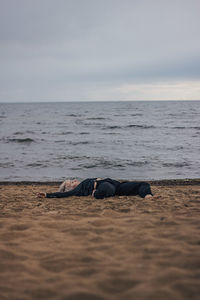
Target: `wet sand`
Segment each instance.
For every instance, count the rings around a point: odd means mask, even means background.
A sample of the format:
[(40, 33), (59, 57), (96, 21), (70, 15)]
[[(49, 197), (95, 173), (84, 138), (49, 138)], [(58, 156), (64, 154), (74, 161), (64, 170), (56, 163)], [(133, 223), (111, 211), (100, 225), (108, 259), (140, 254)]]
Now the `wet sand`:
[(200, 181), (184, 182), (166, 181), (152, 183), (154, 198), (148, 201), (137, 196), (127, 197), (115, 197), (102, 200), (96, 200), (91, 197), (74, 197), (58, 199), (37, 199), (35, 195), (37, 191), (43, 191), (52, 192), (57, 190), (58, 184), (15, 184), (9, 183), (0, 185), (0, 299), (45, 299), (80, 300), (124, 299), (128, 300), (137, 299), (199, 299), (200, 295)]

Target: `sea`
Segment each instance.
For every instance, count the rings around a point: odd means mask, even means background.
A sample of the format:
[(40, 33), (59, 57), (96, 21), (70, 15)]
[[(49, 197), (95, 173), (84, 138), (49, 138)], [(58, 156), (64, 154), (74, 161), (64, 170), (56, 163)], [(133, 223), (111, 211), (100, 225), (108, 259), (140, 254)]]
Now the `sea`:
[(200, 178), (200, 101), (122, 101), (102, 102), (66, 102), (44, 103), (0, 103), (0, 181), (43, 181), (61, 181), (67, 178), (77, 178), (81, 180), (92, 177), (109, 178), (127, 180), (147, 180)]

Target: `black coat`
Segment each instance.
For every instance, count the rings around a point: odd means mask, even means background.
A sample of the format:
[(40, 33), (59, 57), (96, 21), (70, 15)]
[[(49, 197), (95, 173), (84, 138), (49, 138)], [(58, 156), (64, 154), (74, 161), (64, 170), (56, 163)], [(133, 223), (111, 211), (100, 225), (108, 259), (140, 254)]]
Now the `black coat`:
[(67, 192), (46, 193), (46, 197), (49, 198), (57, 198), (75, 196), (87, 196), (92, 195), (94, 189), (94, 185), (95, 181), (97, 182), (96, 189), (94, 193), (94, 197), (98, 199), (100, 199), (117, 195), (141, 195), (139, 196), (144, 197), (148, 194), (152, 194), (151, 189), (149, 184), (144, 182), (123, 182), (121, 183), (118, 181), (108, 178), (96, 181), (97, 178), (90, 178), (83, 181), (75, 188)]

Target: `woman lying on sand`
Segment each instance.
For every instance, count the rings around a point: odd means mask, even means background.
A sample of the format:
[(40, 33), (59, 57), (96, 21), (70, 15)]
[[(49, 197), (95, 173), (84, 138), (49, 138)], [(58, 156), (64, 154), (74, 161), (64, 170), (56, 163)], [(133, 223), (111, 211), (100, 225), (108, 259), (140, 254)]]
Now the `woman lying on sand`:
[(51, 193), (36, 193), (39, 198), (45, 197), (48, 198), (57, 198), (73, 196), (87, 196), (91, 195), (98, 199), (102, 199), (106, 197), (111, 197), (116, 195), (121, 196), (138, 195), (142, 197), (149, 198), (153, 196), (151, 189), (149, 184), (144, 182), (125, 182), (119, 183), (121, 182), (108, 178), (104, 179), (98, 178), (90, 178), (81, 182), (77, 180), (67, 180), (62, 183), (59, 189), (59, 192)]

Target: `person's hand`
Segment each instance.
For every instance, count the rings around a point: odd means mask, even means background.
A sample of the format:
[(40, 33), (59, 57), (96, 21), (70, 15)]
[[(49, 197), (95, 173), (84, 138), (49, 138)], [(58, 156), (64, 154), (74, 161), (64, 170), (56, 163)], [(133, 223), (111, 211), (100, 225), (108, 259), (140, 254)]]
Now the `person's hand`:
[(46, 197), (46, 193), (40, 192), (39, 192), (36, 194), (38, 198), (45, 198)]
[(149, 200), (153, 198), (154, 197), (150, 194), (147, 194), (145, 197), (145, 199)]

